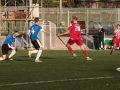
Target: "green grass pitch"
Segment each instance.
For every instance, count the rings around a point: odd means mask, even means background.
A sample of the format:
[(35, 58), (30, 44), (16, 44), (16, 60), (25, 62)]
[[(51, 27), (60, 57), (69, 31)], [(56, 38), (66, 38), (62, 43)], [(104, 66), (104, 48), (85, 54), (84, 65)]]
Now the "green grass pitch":
[[(0, 90), (120, 90), (120, 72), (116, 71), (116, 67), (120, 67), (120, 51), (115, 51), (112, 55), (108, 54), (111, 52), (109, 50), (105, 51), (88, 51), (89, 55), (93, 60), (91, 61), (87, 61), (82, 52), (83, 51), (75, 51), (76, 55), (77, 53), (77, 58), (74, 60), (72, 60), (72, 56), (70, 54), (67, 50), (44, 50), (41, 57), (42, 63), (35, 63), (34, 61), (36, 54), (33, 54), (31, 58), (30, 59), (27, 55), (27, 50), (19, 50), (15, 56), (13, 57), (14, 61), (1, 61), (0, 64)], [(1, 56), (1, 51), (0, 54)]]

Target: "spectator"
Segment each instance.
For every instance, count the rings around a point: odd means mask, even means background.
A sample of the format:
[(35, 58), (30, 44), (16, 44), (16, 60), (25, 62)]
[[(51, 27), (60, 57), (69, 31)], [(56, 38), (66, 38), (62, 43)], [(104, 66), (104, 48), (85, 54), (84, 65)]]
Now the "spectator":
[(58, 26), (57, 33), (62, 33), (66, 31), (65, 24), (64, 20), (63, 22), (62, 20)]
[[(104, 33), (105, 31), (101, 25), (98, 33), (99, 41), (99, 50), (102, 49), (104, 50)], [(101, 41), (102, 43), (103, 48), (101, 48)]]

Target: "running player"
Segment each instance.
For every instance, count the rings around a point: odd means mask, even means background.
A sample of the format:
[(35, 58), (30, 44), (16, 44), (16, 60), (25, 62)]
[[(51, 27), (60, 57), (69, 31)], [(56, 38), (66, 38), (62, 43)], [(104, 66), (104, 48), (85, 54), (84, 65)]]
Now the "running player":
[(119, 46), (120, 48), (120, 25), (118, 24), (117, 23), (117, 28), (114, 32), (113, 45), (110, 53), (112, 56), (112, 54), (117, 46)]
[(87, 59), (87, 60), (91, 60), (93, 59), (89, 58), (88, 54), (83, 44), (82, 38), (81, 35), (81, 25), (77, 22), (78, 18), (76, 15), (73, 15), (72, 17), (73, 23), (69, 26), (67, 31), (61, 34), (56, 35), (59, 36), (60, 36), (70, 33), (70, 39), (68, 40), (67, 45), (66, 45), (69, 51), (73, 56), (73, 59), (75, 59), (77, 55), (75, 54), (71, 47), (71, 45), (73, 45), (75, 43), (80, 47), (84, 54)]
[(12, 45), (15, 41), (15, 39), (18, 35), (19, 37), (19, 32), (18, 31), (14, 31), (14, 34), (8, 37), (4, 42), (2, 46), (2, 57), (0, 57), (0, 61), (2, 61), (6, 59), (6, 55), (7, 55), (9, 50), (12, 50), (11, 54), (8, 56), (8, 60), (13, 60), (12, 57), (16, 52), (17, 50), (17, 48), (12, 46)]
[(35, 48), (37, 50), (28, 51), (28, 54), (30, 58), (32, 53), (37, 53), (37, 55), (35, 61), (36, 62), (43, 62), (40, 60), (39, 59), (42, 53), (42, 46), (40, 41), (38, 37), (39, 30), (40, 31), (41, 31), (45, 33), (51, 33), (45, 30), (44, 31), (40, 25), (39, 27), (40, 20), (39, 22), (39, 18), (35, 18), (34, 21), (35, 25), (34, 23), (30, 28), (28, 32), (28, 36), (30, 37), (31, 42)]

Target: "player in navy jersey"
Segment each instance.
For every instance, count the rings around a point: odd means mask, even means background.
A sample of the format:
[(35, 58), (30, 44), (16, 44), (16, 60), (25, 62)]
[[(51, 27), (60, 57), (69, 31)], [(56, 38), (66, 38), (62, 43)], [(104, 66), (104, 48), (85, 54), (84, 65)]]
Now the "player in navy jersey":
[(30, 37), (31, 42), (35, 48), (37, 50), (28, 51), (28, 54), (30, 58), (32, 53), (37, 53), (37, 55), (35, 61), (36, 62), (43, 62), (40, 60), (39, 59), (42, 53), (42, 46), (40, 41), (38, 37), (39, 30), (40, 31), (41, 31), (45, 33), (51, 33), (47, 31), (42, 29), (42, 27), (38, 24), (40, 23), (39, 18), (35, 18), (34, 21), (35, 25), (34, 23), (30, 28), (28, 32), (28, 36)]
[(19, 32), (18, 31), (14, 31), (14, 34), (8, 37), (4, 42), (2, 46), (2, 57), (0, 57), (0, 61), (5, 60), (6, 59), (6, 55), (7, 55), (9, 50), (13, 50), (12, 51), (11, 53), (8, 57), (9, 60), (13, 60), (12, 57), (16, 52), (17, 48), (12, 46), (12, 45), (15, 41), (15, 39), (18, 35), (19, 37)]
[(70, 33), (70, 38), (67, 43), (67, 45), (66, 45), (69, 51), (73, 56), (73, 58), (76, 58), (76, 55), (72, 49), (71, 46), (72, 45), (75, 43), (80, 47), (84, 54), (87, 59), (87, 60), (91, 60), (93, 59), (89, 58), (88, 54), (84, 46), (81, 35), (81, 25), (77, 22), (78, 18), (76, 15), (73, 15), (72, 17), (73, 23), (69, 26), (67, 31), (63, 33), (56, 35), (59, 36), (60, 36)]

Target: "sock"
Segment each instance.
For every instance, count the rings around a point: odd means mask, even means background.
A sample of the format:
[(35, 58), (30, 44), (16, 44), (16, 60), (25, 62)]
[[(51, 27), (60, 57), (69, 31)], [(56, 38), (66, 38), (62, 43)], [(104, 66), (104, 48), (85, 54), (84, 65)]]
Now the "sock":
[(29, 52), (31, 52), (31, 55), (33, 53), (37, 53), (39, 51), (37, 50), (33, 50)]
[(16, 52), (16, 50), (12, 50), (12, 51), (8, 58), (11, 58)]
[(71, 46), (66, 47), (68, 48), (69, 51), (73, 56), (74, 52), (71, 47)]
[(0, 61), (4, 60), (2, 59), (4, 58), (0, 57)]
[(112, 47), (111, 52), (115, 51), (114, 50), (114, 47)]
[(40, 57), (42, 53), (42, 50), (38, 50), (37, 55), (35, 60), (39, 60)]
[(83, 52), (86, 58), (88, 57), (88, 54), (86, 50), (83, 50)]

